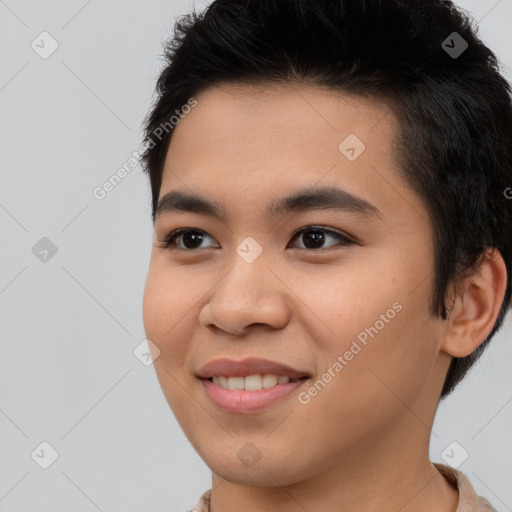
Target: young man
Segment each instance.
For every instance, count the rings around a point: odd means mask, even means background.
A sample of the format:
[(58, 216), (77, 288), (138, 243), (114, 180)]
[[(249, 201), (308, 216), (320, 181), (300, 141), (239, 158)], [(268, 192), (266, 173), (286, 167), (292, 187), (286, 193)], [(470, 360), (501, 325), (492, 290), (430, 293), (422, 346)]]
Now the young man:
[(203, 494), (195, 510), (215, 512), (296, 511), (462, 512), (494, 510), (486, 499), (478, 497), (464, 473), (429, 460), (430, 432), (439, 401), (453, 390), (502, 324), (510, 304), (512, 255), (512, 203), (506, 192), (512, 181), (512, 105), (509, 85), (499, 72), (495, 57), (475, 35), (466, 18), (449, 1), (344, 0), (216, 0), (204, 14), (183, 17), (166, 49), (167, 65), (157, 82), (158, 98), (146, 120), (144, 164), (151, 180), (155, 237), (145, 290), (143, 315), (147, 336), (158, 350), (154, 365), (166, 399), (191, 443), (212, 471), (212, 489)]

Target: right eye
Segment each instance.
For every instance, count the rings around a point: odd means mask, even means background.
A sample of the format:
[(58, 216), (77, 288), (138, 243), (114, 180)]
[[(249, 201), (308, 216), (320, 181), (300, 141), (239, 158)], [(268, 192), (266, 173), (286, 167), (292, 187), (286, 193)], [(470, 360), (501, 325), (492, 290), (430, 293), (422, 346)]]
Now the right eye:
[[(196, 228), (180, 228), (170, 232), (161, 242), (163, 244), (159, 247), (174, 250), (174, 249), (188, 251), (201, 249), (204, 247), (197, 247), (198, 243), (200, 245), (204, 238), (210, 236), (205, 232)], [(180, 239), (185, 246), (177, 246), (176, 240)]]

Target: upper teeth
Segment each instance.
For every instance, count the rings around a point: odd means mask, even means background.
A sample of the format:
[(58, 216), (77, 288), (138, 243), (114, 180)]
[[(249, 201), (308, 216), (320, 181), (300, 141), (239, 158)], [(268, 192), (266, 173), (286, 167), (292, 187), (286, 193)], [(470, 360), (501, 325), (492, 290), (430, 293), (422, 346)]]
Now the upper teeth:
[(256, 374), (244, 377), (240, 376), (233, 377), (217, 376), (212, 377), (213, 383), (227, 389), (246, 390), (257, 390), (269, 388), (276, 386), (278, 384), (286, 384), (290, 380), (288, 376), (279, 376), (271, 374), (259, 375), (261, 374)]

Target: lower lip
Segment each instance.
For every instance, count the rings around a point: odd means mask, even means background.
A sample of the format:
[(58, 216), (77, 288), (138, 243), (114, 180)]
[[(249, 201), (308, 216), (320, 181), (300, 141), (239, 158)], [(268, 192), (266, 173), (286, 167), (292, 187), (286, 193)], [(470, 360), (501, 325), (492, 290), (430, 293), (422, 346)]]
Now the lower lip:
[(297, 381), (277, 385), (271, 388), (258, 390), (233, 390), (224, 388), (215, 384), (211, 381), (207, 379), (201, 379), (202, 383), (209, 398), (221, 409), (227, 412), (236, 413), (243, 413), (262, 410), (277, 401), (289, 395), (297, 388), (305, 383), (308, 379), (304, 378)]

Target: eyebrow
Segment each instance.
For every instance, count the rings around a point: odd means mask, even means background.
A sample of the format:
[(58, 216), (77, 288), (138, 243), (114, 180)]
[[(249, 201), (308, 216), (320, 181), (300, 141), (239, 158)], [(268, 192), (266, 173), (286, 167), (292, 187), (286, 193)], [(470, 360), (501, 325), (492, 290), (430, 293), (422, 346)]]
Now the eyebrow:
[[(369, 202), (342, 189), (334, 187), (323, 187), (321, 188), (308, 188), (297, 190), (290, 195), (272, 200), (267, 206), (266, 215), (273, 218), (285, 215), (292, 212), (296, 213), (322, 209), (343, 211), (367, 218), (373, 218), (382, 220), (383, 216), (379, 209)], [(229, 216), (225, 207), (221, 204), (210, 199), (180, 191), (172, 191), (167, 193), (159, 200), (155, 214), (155, 218), (162, 214), (172, 212), (187, 212), (201, 214), (218, 218), (224, 223), (229, 222)]]

